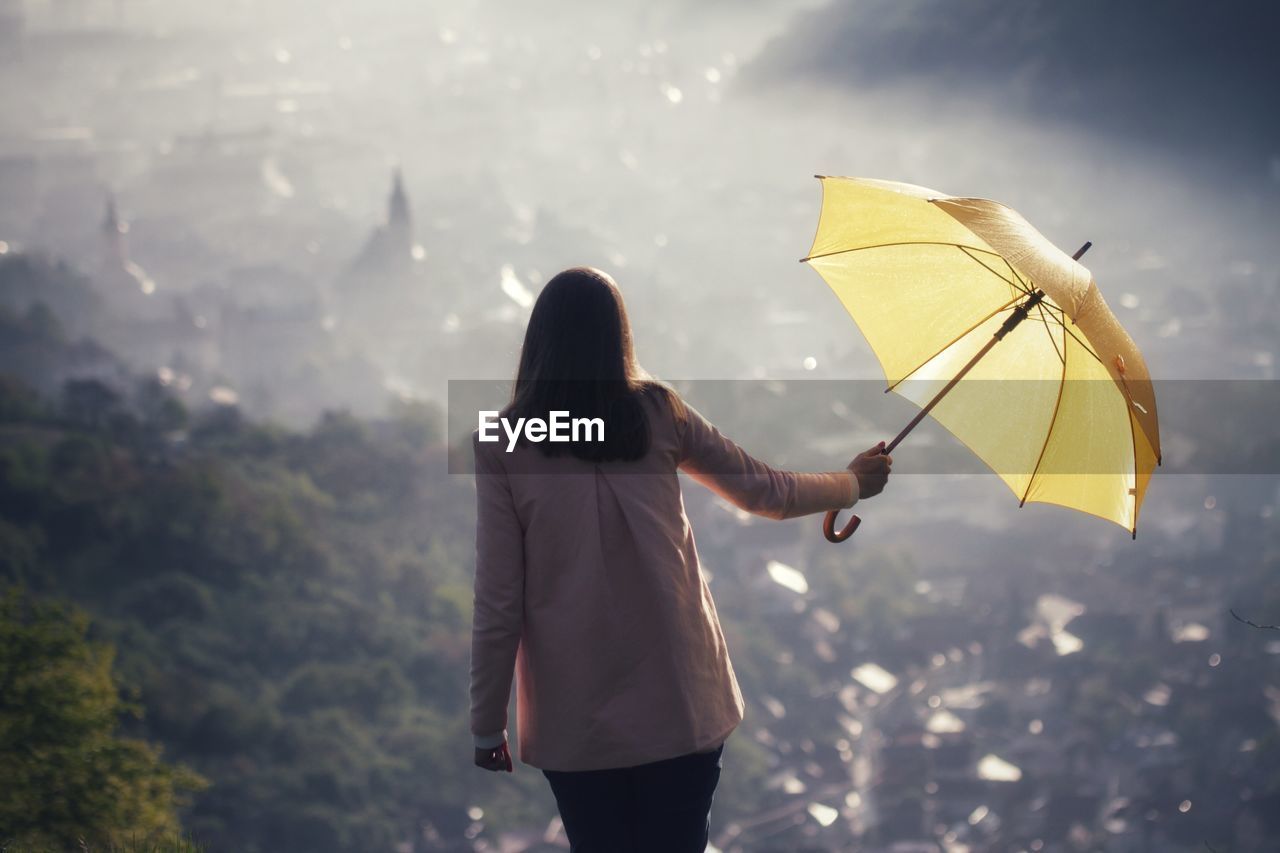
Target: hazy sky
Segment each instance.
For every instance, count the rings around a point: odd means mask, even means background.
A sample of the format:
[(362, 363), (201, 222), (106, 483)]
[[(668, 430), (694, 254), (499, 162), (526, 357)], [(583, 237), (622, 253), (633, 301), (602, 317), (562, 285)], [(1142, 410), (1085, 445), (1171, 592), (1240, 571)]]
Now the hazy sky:
[[(93, 179), (118, 191), (140, 253), (176, 232), (216, 263), (273, 263), (318, 279), (345, 264), (383, 212), (390, 164), (403, 165), (429, 262), (444, 270), (455, 256), (471, 259), (465, 287), (504, 305), (500, 270), (508, 263), (530, 291), (564, 265), (593, 262), (617, 274), (633, 307), (641, 359), (664, 376), (877, 376), (876, 364), (820, 278), (796, 261), (809, 247), (821, 198), (813, 173), (864, 175), (917, 182), (951, 194), (993, 197), (1015, 206), (1061, 247), (1095, 242), (1086, 262), (1160, 377), (1271, 376), (1271, 344), (1231, 324), (1275, 308), (1280, 146), (1273, 146), (1274, 111), (1262, 108), (1277, 64), (1262, 37), (1275, 14), (1257, 5), (1205, 20), (1191, 3), (1107, 4), (883, 2), (619, 2), (600, 9), (566, 1), (421, 3), (398, 0), (81, 3), (85, 25), (31, 0), (27, 49), (4, 62), (3, 152), (62, 150), (68, 128), (87, 128), (91, 145), (105, 151)], [(202, 134), (267, 133), (262, 168), (195, 181), (180, 160)], [(46, 209), (30, 241), (58, 244), (56, 230), (97, 225), (98, 210)], [(66, 32), (123, 27), (128, 36), (98, 41)]]

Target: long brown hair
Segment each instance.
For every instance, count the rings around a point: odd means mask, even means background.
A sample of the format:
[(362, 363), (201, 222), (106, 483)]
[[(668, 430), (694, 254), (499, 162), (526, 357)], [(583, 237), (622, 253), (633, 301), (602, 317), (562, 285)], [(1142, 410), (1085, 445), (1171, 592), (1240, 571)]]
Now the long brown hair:
[(659, 393), (674, 397), (674, 392), (648, 375), (635, 359), (630, 325), (622, 296), (615, 282), (605, 273), (592, 267), (573, 267), (554, 276), (543, 288), (531, 313), (522, 347), (512, 398), (505, 417), (548, 418), (551, 411), (567, 411), (571, 417), (601, 418), (605, 425), (603, 442), (540, 442), (539, 448), (546, 456), (567, 453), (588, 461), (633, 460), (644, 456), (650, 445), (649, 425), (642, 404), (644, 397)]

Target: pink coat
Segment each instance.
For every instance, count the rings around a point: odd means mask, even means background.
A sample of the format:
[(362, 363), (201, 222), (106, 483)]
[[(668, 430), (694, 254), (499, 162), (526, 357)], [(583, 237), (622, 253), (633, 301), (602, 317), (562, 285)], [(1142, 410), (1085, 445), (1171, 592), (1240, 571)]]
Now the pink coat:
[(518, 753), (524, 763), (543, 769), (571, 771), (634, 766), (711, 748), (724, 741), (743, 719), (744, 706), (710, 591), (701, 573), (693, 533), (684, 510), (677, 468), (744, 510), (779, 520), (854, 505), (859, 492), (852, 472), (798, 473), (776, 470), (748, 455), (689, 406), (681, 415), (658, 396), (647, 403), (652, 446), (642, 460), (594, 464), (568, 455), (548, 457), (531, 444), (506, 452), (506, 441), (482, 444), (473, 433), (477, 495), (477, 547), (471, 675), (471, 732), (479, 737), (505, 731), (513, 673), (516, 681)]

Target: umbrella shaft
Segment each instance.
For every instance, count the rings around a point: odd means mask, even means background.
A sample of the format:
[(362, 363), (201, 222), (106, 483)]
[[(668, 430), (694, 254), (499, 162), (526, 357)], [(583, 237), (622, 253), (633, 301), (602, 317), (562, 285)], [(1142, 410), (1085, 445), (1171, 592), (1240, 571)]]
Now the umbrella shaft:
[[(1031, 308), (1037, 305), (1046, 296), (1042, 290), (1036, 290), (1034, 294), (1025, 302), (1018, 306), (995, 333), (992, 343), (1001, 339), (1015, 328), (1028, 314)], [(962, 376), (977, 359), (976, 356), (957, 376)], [(990, 348), (989, 344), (982, 352), (984, 354)]]
[(991, 348), (1016, 327), (1045, 296), (1043, 291), (1037, 290), (1029, 299), (1018, 306), (991, 338), (947, 383), (916, 415), (886, 447), (884, 453), (889, 454), (935, 406), (973, 367)]
[[(1042, 291), (1037, 289), (1028, 300), (1017, 307), (1013, 313), (993, 336), (970, 360), (903, 429), (885, 448), (884, 454), (890, 454), (894, 449), (930, 411), (994, 345), (1017, 326), (1028, 314), (1031, 308), (1044, 299), (1046, 294)], [(1083, 244), (1071, 258), (1078, 261), (1093, 244), (1089, 241)]]

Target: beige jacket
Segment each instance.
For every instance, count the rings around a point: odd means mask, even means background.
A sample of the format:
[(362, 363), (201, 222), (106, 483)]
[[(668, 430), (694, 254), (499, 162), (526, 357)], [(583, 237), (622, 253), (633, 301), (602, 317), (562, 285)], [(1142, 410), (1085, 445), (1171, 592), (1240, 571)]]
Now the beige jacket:
[(797, 473), (776, 470), (748, 455), (689, 406), (680, 414), (658, 396), (648, 403), (651, 447), (642, 460), (593, 464), (568, 455), (548, 457), (529, 444), (507, 452), (505, 442), (481, 444), (473, 433), (477, 495), (477, 547), (471, 675), (471, 730), (480, 745), (506, 734), (508, 702), (514, 673), (517, 691), (518, 755), (524, 763), (544, 769), (573, 771), (633, 766), (711, 748), (722, 742), (743, 719), (744, 706), (710, 591), (700, 571), (693, 533), (684, 512), (678, 469), (744, 510), (779, 520), (853, 505), (859, 494), (853, 472)]

